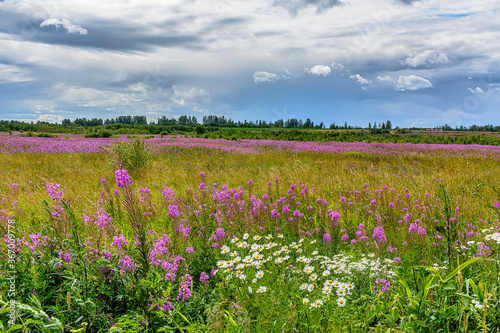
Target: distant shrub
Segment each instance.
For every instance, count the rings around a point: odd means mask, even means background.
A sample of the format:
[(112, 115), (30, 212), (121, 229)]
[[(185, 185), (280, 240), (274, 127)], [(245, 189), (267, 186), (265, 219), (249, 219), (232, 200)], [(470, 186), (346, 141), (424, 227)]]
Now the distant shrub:
[(57, 136), (49, 133), (40, 133), (35, 136), (37, 137), (53, 138), (57, 138)]
[(121, 169), (125, 169), (131, 172), (139, 168), (144, 167), (149, 165), (152, 159), (151, 153), (149, 148), (144, 139), (144, 138), (137, 137), (132, 140), (128, 142), (121, 142), (115, 145), (111, 149), (111, 163), (117, 168)]
[(99, 130), (98, 132), (88, 133), (85, 136), (85, 138), (110, 138), (114, 135), (113, 134), (111, 131), (107, 130)]

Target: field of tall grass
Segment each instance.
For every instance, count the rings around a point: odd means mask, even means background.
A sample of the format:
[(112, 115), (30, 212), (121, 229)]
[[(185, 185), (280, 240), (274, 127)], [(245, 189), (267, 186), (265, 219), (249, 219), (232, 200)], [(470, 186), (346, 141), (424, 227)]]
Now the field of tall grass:
[(499, 290), (500, 282), (499, 252), (500, 242), (499, 224), (500, 199), (497, 191), (500, 153), (496, 147), (327, 143), (323, 144), (246, 140), (235, 142), (219, 140), (157, 138), (149, 140), (75, 139), (19, 138), (14, 142), (0, 142), (0, 223), (1, 243), (0, 330), (7, 332), (410, 332), (483, 332), (500, 330)]

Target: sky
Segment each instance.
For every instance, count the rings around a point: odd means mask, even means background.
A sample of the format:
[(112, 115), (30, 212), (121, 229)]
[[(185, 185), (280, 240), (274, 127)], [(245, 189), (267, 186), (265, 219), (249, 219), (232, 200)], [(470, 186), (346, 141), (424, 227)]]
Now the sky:
[(196, 116), (199, 121), (206, 115), (216, 115), (239, 120), (310, 119), (316, 123), (365, 126), (390, 120), (394, 126), (405, 127), (464, 126), (489, 124), (500, 125), (500, 0), (467, 1), (459, 0), (166, 0), (159, 1), (92, 0), (0, 0), (0, 119), (59, 122), (66, 118), (114, 118), (121, 115), (145, 115), (151, 122), (162, 116), (177, 118), (182, 115)]

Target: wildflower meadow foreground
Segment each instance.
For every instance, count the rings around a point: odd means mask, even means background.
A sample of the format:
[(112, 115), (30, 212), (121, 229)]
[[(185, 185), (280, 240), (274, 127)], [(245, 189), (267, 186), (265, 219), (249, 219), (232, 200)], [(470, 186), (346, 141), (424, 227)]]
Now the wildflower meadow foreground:
[[(25, 142), (3, 143), (0, 195), (1, 259), (0, 327), (2, 332), (402, 332), (493, 332), (500, 329), (499, 291), (500, 193), (496, 190), (499, 155), (495, 148), (464, 146), (452, 151), (444, 147), (366, 145), (356, 152), (327, 143), (331, 150), (308, 149), (303, 144), (286, 143), (288, 149), (253, 144), (243, 149), (220, 149), (221, 139), (208, 146), (186, 146), (183, 139), (177, 147), (171, 138), (163, 149), (161, 141), (123, 140), (107, 147), (92, 143), (90, 152), (76, 143), (77, 151), (58, 152), (59, 138), (36, 141), (40, 151), (23, 152)], [(23, 163), (22, 171), (14, 166)]]

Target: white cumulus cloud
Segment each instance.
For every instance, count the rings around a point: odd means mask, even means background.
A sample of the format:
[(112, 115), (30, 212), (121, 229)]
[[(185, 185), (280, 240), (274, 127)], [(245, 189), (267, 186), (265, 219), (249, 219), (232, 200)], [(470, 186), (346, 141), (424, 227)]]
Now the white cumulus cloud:
[(470, 88), (467, 88), (468, 91), (472, 93), (481, 94), (485, 94), (484, 90), (479, 87), (477, 87), (474, 89), (473, 89), (469, 87)]
[(329, 66), (323, 65), (316, 65), (309, 69), (307, 69), (307, 72), (320, 76), (326, 76), (330, 74), (331, 73), (331, 69)]
[(61, 26), (66, 30), (67, 34), (84, 35), (88, 33), (87, 29), (86, 29), (79, 25), (75, 25), (70, 22), (70, 21), (66, 19), (51, 18), (44, 21), (40, 24), (40, 27), (44, 27), (53, 25), (57, 28), (61, 27)]
[(392, 84), (390, 85), (395, 85), (395, 80), (391, 77), (386, 75), (384, 76), (377, 76), (377, 78), (380, 82), (387, 83)]
[(372, 84), (372, 81), (367, 79), (363, 77), (359, 74), (355, 74), (350, 76), (351, 79), (356, 79), (360, 85), (368, 85)]
[(253, 79), (254, 83), (258, 84), (259, 83), (274, 82), (278, 80), (278, 76), (277, 74), (264, 71), (255, 71), (253, 75)]
[(414, 53), (408, 56), (402, 63), (413, 67), (417, 67), (425, 65), (434, 64), (445, 64), (451, 61), (445, 53), (437, 53), (432, 50), (427, 50), (420, 52)]
[(399, 76), (399, 77), (396, 84), (395, 89), (399, 91), (404, 91), (408, 90), (413, 91), (421, 89), (431, 88), (432, 87), (432, 83), (428, 80), (422, 77), (421, 77), (414, 75), (409, 75), (407, 76)]

